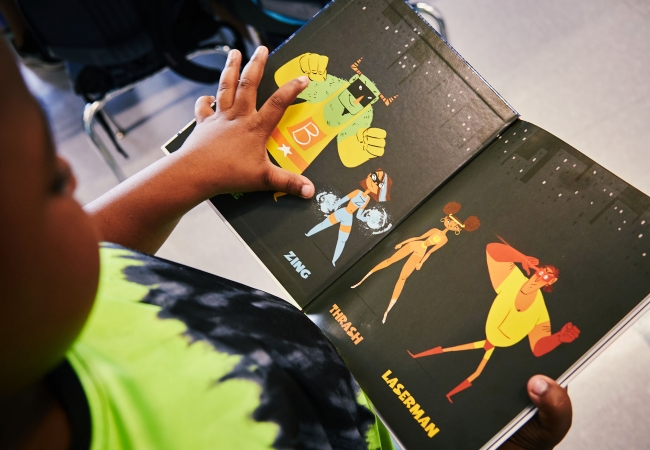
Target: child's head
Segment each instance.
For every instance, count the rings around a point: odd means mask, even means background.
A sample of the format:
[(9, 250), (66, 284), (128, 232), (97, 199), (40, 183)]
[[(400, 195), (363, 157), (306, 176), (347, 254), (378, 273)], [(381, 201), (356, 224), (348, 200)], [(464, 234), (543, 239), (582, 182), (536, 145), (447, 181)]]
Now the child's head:
[(37, 381), (60, 360), (80, 331), (87, 318), (95, 296), (99, 272), (98, 239), (90, 219), (71, 195), (76, 184), (67, 163), (56, 155), (43, 112), (24, 84), (15, 62), (7, 46), (0, 41), (0, 159), (0, 288), (2, 292), (0, 303), (0, 402)]

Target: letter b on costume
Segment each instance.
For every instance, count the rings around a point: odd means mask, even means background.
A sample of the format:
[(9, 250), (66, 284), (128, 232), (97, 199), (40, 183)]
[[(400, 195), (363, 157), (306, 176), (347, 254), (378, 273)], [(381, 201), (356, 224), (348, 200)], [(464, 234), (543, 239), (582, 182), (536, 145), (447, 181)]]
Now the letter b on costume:
[(311, 117), (303, 121), (287, 128), (287, 129), (296, 144), (305, 151), (319, 142), (326, 137), (325, 133), (321, 130)]

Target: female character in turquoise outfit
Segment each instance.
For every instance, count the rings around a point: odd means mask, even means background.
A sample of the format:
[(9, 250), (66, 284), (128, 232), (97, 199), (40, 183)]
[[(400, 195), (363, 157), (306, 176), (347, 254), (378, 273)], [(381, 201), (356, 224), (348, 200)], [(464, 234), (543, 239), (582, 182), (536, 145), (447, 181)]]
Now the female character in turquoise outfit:
[[(388, 175), (381, 169), (377, 169), (374, 173), (370, 174), (360, 183), (364, 191), (357, 189), (336, 202), (333, 209), (336, 210), (324, 220), (309, 231), (305, 236), (309, 237), (338, 223), (339, 224), (339, 234), (332, 262), (333, 266), (339, 258), (349, 237), (352, 227), (354, 217), (353, 215), (356, 211), (356, 218), (365, 222), (367, 219), (365, 209), (369, 203), (371, 198), (377, 202), (384, 202), (390, 200), (390, 189), (393, 182)], [(342, 208), (340, 207), (347, 202), (346, 206)]]

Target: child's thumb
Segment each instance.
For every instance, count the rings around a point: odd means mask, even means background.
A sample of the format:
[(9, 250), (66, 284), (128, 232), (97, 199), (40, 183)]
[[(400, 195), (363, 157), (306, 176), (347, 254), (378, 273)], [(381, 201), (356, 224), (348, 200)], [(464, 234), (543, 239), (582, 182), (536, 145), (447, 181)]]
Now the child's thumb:
[(311, 198), (314, 194), (315, 190), (314, 186), (310, 180), (304, 176), (298, 175), (276, 166), (272, 166), (268, 170), (264, 178), (264, 189), (272, 191), (277, 191), (286, 193), (305, 198)]
[(529, 380), (528, 387), (528, 391), (530, 398), (538, 409), (537, 417), (540, 425), (540, 434), (544, 435), (546, 441), (553, 446), (560, 442), (567, 433), (571, 426), (572, 418), (572, 407), (570, 399), (566, 390), (549, 378), (541, 375), (536, 375)]
[(567, 391), (550, 378), (542, 375), (536, 375), (529, 380), (527, 388), (530, 399), (538, 409), (537, 414), (533, 417), (502, 445), (498, 450), (540, 450), (553, 449), (566, 435), (571, 425), (572, 419), (572, 407)]

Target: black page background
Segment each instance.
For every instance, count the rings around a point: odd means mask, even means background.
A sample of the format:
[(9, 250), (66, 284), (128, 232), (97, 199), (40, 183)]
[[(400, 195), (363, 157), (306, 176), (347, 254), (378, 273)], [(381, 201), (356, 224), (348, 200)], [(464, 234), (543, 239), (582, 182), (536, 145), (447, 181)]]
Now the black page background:
[[(530, 376), (540, 372), (557, 379), (650, 292), (650, 199), (547, 132), (525, 122), (518, 122), (432, 197), (309, 306), (306, 312), (330, 337), (381, 414), (407, 448), (479, 448), (529, 404), (524, 387)], [(542, 357), (533, 357), (527, 339), (509, 348), (496, 348), (483, 373), (469, 389), (453, 396), (454, 404), (449, 404), (444, 395), (475, 371), (483, 355), (483, 350), (449, 353), (413, 360), (405, 351), (420, 352), (438, 345), (446, 347), (485, 339), (484, 324), (495, 294), (491, 286), (485, 260), (485, 245), (498, 241), (497, 234), (520, 251), (559, 268), (561, 273), (553, 293), (543, 294), (551, 319), (553, 334), (569, 321), (581, 329), (580, 338)], [(400, 262), (370, 277), (356, 290), (349, 289), (375, 265), (393, 254), (397, 243), (441, 225), (442, 207), (450, 200), (463, 204), (459, 217), (478, 215), (482, 223), (477, 231), (449, 237), (449, 243), (433, 255), (407, 281), (401, 297), (388, 316), (387, 324), (380, 323), (402, 266)], [(392, 370), (442, 431), (430, 440), (380, 376), (388, 369)], [(335, 302), (365, 339), (356, 347), (328, 312)]]
[[(386, 96), (400, 95), (388, 108), (379, 101), (374, 106), (373, 127), (386, 128), (388, 135), (385, 155), (351, 169), (345, 168), (339, 161), (335, 139), (303, 174), (314, 182), (317, 192), (333, 189), (343, 196), (359, 187), (359, 181), (378, 168), (384, 169), (393, 179), (390, 202), (381, 204), (391, 215), (393, 224), (399, 221), (478, 151), (482, 145), (515, 118), (515, 114), (466, 63), (431, 30), (403, 1), (365, 0), (342, 1), (338, 0), (322, 12), (270, 58), (259, 91), (259, 105), (277, 89), (273, 77), (274, 72), (286, 62), (305, 52), (329, 55), (328, 73), (348, 80), (353, 74), (350, 65), (363, 56), (360, 68)], [(307, 201), (286, 196), (274, 202), (271, 193), (246, 194), (237, 200), (228, 194), (211, 200), (232, 226), (300, 305), (305, 305), (387, 234), (371, 235), (355, 221), (351, 234), (336, 268), (330, 264), (339, 230), (336, 226), (308, 238), (303, 235), (326, 217), (317, 209), (315, 200)], [(301, 278), (283, 256), (293, 250), (312, 273), (307, 280)], [(395, 63), (408, 50), (409, 66), (403, 68)]]

